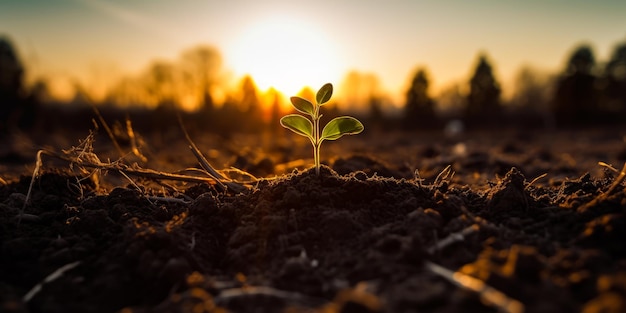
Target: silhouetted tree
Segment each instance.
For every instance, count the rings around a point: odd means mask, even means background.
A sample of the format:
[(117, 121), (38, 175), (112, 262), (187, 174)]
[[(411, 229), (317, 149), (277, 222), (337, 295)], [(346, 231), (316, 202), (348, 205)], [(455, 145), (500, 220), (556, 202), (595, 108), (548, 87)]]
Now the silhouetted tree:
[(138, 107), (147, 105), (144, 87), (135, 77), (122, 77), (117, 83), (113, 85), (111, 89), (108, 91), (104, 101), (106, 103), (111, 103), (111, 105), (122, 107), (129, 107), (133, 106)]
[(270, 115), (269, 124), (269, 129), (271, 134), (274, 135), (279, 132), (282, 127), (280, 125), (281, 112), (280, 108), (281, 104), (281, 95), (276, 89), (272, 87), (268, 92), (268, 96), (272, 99)]
[(210, 112), (214, 110), (214, 103), (212, 95), (212, 90), (219, 81), (221, 72), (222, 60), (221, 56), (218, 50), (212, 47), (200, 46), (183, 53), (182, 57), (183, 65), (183, 76), (188, 86), (190, 93), (198, 96), (201, 111), (206, 112)]
[[(18, 112), (20, 103), (22, 99), (23, 87), (23, 81), (24, 69), (12, 44), (8, 38), (0, 37), (0, 134), (5, 133), (10, 129), (17, 126), (16, 122), (19, 114)], [(12, 123), (16, 125), (9, 125)]]
[(523, 66), (515, 76), (515, 90), (512, 101), (513, 105), (522, 108), (538, 112), (543, 112), (549, 110), (548, 105), (548, 77), (539, 73), (538, 71), (528, 66)]
[(50, 103), (54, 101), (50, 93), (48, 82), (40, 77), (30, 87), (28, 91), (24, 102), (22, 116), (23, 114), (22, 124), (24, 128), (31, 129), (39, 129), (39, 131), (44, 124), (43, 119), (39, 118), (41, 116), (42, 106), (43, 103)]
[(248, 121), (243, 119), (238, 100), (229, 96), (219, 109), (217, 109), (207, 116), (201, 115), (201, 121), (205, 123), (204, 127), (209, 129), (215, 131), (225, 139), (229, 138), (234, 132), (241, 131), (246, 131), (250, 129)]
[(606, 66), (605, 71), (604, 78), (606, 82), (605, 91), (605, 95), (607, 100), (606, 106), (608, 110), (613, 111), (622, 112), (622, 113), (626, 112), (626, 43), (619, 44), (621, 45), (616, 46), (610, 59)]
[(383, 102), (380, 97), (372, 97), (369, 102), (368, 123), (369, 128), (376, 130), (379, 130), (385, 126), (385, 117), (382, 108)]
[(455, 82), (451, 84), (442, 88), (437, 96), (437, 107), (440, 111), (439, 114), (445, 118), (462, 118), (463, 110), (466, 104), (466, 97), (462, 91), (464, 84), (459, 82)]
[(597, 95), (595, 87), (596, 77), (592, 72), (595, 66), (595, 58), (592, 49), (587, 45), (582, 45), (575, 49), (568, 61), (564, 73), (557, 83), (553, 106), (553, 110), (557, 123), (562, 125), (584, 123), (592, 121), (598, 115), (597, 108)]
[(435, 122), (434, 100), (428, 94), (429, 81), (425, 69), (419, 69), (414, 76), (410, 86), (406, 93), (406, 101), (404, 109), (404, 122), (405, 128), (410, 129), (433, 127), (436, 123)]
[(362, 113), (367, 113), (371, 99), (376, 98), (382, 98), (379, 78), (375, 74), (369, 73), (363, 73), (356, 71), (350, 71), (343, 80), (340, 88), (342, 96), (341, 101), (342, 106), (341, 109)]
[(170, 109), (178, 108), (178, 100), (176, 94), (176, 87), (175, 83), (176, 79), (174, 74), (175, 70), (173, 65), (165, 62), (155, 62), (149, 67), (145, 80), (145, 87), (149, 97), (153, 103), (160, 107), (173, 107)]
[(241, 88), (242, 95), (241, 100), (241, 105), (242, 111), (247, 113), (254, 114), (258, 114), (260, 109), (260, 103), (257, 86), (251, 76), (247, 75), (242, 79)]
[(494, 123), (501, 112), (501, 106), (500, 99), (501, 91), (500, 86), (493, 74), (492, 67), (484, 54), (479, 56), (479, 60), (474, 73), (470, 81), (470, 89), (467, 98), (467, 105), (465, 111), (465, 115), (468, 121), (475, 122), (479, 124)]
[(245, 125), (240, 125), (245, 131), (253, 131), (261, 129), (263, 122), (261, 108), (261, 102), (259, 97), (258, 90), (251, 76), (247, 75), (241, 80), (241, 93), (239, 99), (239, 107), (240, 116), (245, 120)]
[(552, 127), (554, 123), (549, 106), (552, 86), (551, 78), (547, 74), (541, 73), (537, 70), (529, 66), (522, 66), (515, 76), (515, 91), (511, 100), (508, 114), (514, 118), (510, 121), (526, 127)]

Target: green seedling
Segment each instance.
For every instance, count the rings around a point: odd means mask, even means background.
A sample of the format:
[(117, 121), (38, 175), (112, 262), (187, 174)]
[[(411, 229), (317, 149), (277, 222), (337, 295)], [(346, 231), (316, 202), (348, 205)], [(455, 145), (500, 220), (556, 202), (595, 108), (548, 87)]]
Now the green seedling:
[(319, 89), (316, 95), (316, 105), (301, 97), (291, 97), (290, 100), (295, 109), (300, 112), (309, 116), (309, 119), (299, 114), (290, 114), (281, 118), (280, 122), (282, 126), (298, 134), (309, 138), (313, 147), (316, 174), (319, 175), (320, 171), (320, 149), (321, 145), (324, 140), (336, 140), (345, 135), (349, 135), (361, 133), (364, 129), (363, 124), (355, 118), (350, 116), (346, 116), (336, 117), (326, 124), (320, 134), (320, 117), (321, 119), (320, 108), (331, 99), (333, 88), (332, 84), (328, 83)]

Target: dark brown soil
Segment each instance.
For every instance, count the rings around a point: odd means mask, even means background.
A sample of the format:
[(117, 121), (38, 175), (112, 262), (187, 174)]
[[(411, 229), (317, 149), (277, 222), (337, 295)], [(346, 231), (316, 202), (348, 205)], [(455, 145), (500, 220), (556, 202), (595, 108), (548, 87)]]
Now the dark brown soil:
[[(320, 176), (313, 169), (293, 170), (285, 163), (303, 153), (288, 144), (273, 146), (265, 156), (253, 151), (232, 153), (240, 157), (230, 160), (251, 173), (268, 177), (272, 171), (280, 176), (259, 181), (249, 192), (238, 194), (218, 191), (212, 185), (190, 184), (178, 186), (179, 193), (138, 180), (142, 192), (123, 180), (109, 185), (68, 172), (70, 167), (48, 166), (35, 182), (24, 216), (19, 218), (31, 180), (24, 169), (22, 178), (8, 179), (0, 188), (0, 312), (463, 312), (494, 312), (498, 309), (476, 293), (457, 286), (427, 268), (428, 262), (477, 278), (522, 304), (526, 312), (626, 312), (626, 189), (623, 183), (610, 189), (618, 174), (595, 164), (601, 160), (620, 168), (626, 146), (620, 133), (599, 131), (555, 136), (515, 135), (500, 138), (492, 134), (475, 134), (456, 139), (401, 136), (383, 140), (372, 135), (364, 145), (351, 138), (341, 154), (337, 145), (329, 145)], [(476, 231), (441, 249), (432, 249), (443, 239), (475, 224)], [(155, 154), (165, 167), (178, 161), (181, 168), (192, 165)], [(449, 164), (456, 175), (435, 177)], [(61, 276), (45, 279), (58, 269), (65, 269)], [(26, 168), (19, 160), (4, 166)], [(40, 283), (39, 292), (28, 293)], [(549, 176), (533, 181), (544, 172)]]

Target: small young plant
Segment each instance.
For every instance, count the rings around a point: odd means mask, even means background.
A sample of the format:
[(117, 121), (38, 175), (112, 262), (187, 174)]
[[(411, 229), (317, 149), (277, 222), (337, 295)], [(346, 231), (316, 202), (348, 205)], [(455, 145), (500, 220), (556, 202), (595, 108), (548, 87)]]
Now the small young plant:
[(290, 100), (295, 109), (300, 112), (309, 116), (308, 118), (298, 114), (290, 114), (281, 118), (280, 123), (282, 126), (298, 134), (309, 138), (313, 148), (316, 175), (320, 174), (320, 149), (321, 145), (324, 140), (336, 140), (345, 135), (349, 135), (361, 133), (364, 129), (363, 124), (355, 118), (350, 116), (345, 116), (337, 117), (328, 122), (320, 132), (320, 119), (322, 116), (319, 109), (331, 98), (333, 91), (333, 84), (327, 83), (319, 89), (316, 95), (316, 105), (301, 97), (291, 97)]

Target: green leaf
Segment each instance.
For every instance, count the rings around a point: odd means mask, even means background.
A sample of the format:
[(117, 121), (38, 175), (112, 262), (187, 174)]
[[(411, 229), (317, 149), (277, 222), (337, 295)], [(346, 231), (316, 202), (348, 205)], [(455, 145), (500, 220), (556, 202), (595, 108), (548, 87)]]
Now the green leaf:
[(313, 141), (313, 127), (312, 122), (308, 119), (300, 115), (296, 114), (291, 114), (285, 116), (281, 118), (280, 123), (282, 126), (296, 133), (309, 138)]
[(364, 126), (360, 121), (355, 118), (348, 116), (343, 116), (332, 119), (324, 128), (322, 132), (321, 140), (334, 140), (338, 139), (344, 135), (348, 135), (357, 134), (364, 130)]
[(333, 87), (331, 83), (326, 84), (320, 88), (316, 95), (316, 98), (317, 102), (320, 106), (330, 100), (331, 97), (333, 92)]
[(313, 104), (309, 101), (300, 97), (291, 97), (290, 99), (292, 104), (296, 109), (298, 111), (305, 114), (309, 114), (309, 115), (313, 116), (314, 112), (314, 108)]

